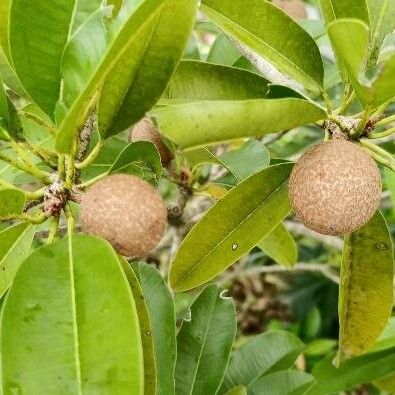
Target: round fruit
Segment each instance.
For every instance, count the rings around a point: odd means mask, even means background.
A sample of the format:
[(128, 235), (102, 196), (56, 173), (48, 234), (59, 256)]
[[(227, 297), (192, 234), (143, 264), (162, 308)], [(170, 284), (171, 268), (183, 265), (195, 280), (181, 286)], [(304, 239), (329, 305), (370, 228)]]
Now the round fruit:
[(99, 236), (109, 241), (116, 250), (122, 255), (130, 257), (138, 257), (147, 255), (157, 244), (163, 235), (166, 225), (167, 212), (163, 201), (159, 193), (147, 182), (137, 177), (123, 174), (118, 174), (109, 176), (93, 185), (82, 195), (80, 216), (82, 232)]
[(172, 153), (163, 141), (161, 136), (157, 130), (154, 124), (150, 119), (146, 117), (136, 124), (131, 131), (129, 136), (129, 140), (133, 142), (142, 141), (148, 141), (153, 143), (156, 147), (161, 157), (162, 164), (167, 165), (173, 158)]
[(299, 159), (292, 172), (289, 187), (289, 194), (292, 206), (296, 215), (307, 227), (323, 234), (334, 235), (339, 235), (353, 232), (370, 220), (379, 206), (381, 194), (381, 180), (379, 170), (373, 159), (361, 148), (356, 144), (346, 140), (339, 140), (335, 139), (312, 147)]
[(273, 3), (279, 7), (285, 12), (295, 19), (298, 20), (306, 19), (307, 17), (307, 12), (304, 4), (302, 0), (274, 0)]

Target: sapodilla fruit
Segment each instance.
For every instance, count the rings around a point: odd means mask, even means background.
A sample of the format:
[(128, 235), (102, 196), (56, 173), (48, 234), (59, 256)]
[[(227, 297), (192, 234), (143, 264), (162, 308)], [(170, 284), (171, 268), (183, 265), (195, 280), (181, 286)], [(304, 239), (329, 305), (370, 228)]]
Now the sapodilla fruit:
[(111, 243), (114, 248), (122, 255), (130, 257), (139, 257), (147, 255), (157, 244), (163, 235), (166, 226), (167, 212), (163, 201), (159, 193), (147, 182), (137, 177), (123, 174), (115, 174), (107, 177), (94, 184), (82, 195), (80, 217), (82, 232), (102, 237)]
[(303, 155), (295, 165), (290, 178), (289, 189), (290, 200), (296, 216), (309, 228), (323, 234), (332, 235), (339, 235), (353, 232), (370, 220), (379, 206), (381, 193), (381, 180), (378, 168), (373, 159), (361, 148), (356, 144), (346, 140), (335, 139), (313, 146)]
[(168, 165), (173, 158), (173, 154), (163, 141), (162, 137), (156, 128), (153, 122), (147, 117), (145, 117), (134, 126), (131, 130), (129, 137), (129, 141), (135, 142), (140, 141), (149, 141), (155, 145), (161, 157), (161, 161), (163, 165)]

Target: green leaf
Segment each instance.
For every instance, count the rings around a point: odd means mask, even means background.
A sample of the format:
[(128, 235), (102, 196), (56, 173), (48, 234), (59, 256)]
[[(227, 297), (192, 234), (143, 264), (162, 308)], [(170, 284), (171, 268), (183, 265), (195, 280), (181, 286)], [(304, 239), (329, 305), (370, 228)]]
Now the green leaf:
[[(328, 32), (335, 50), (347, 69), (350, 80), (357, 95), (361, 102), (366, 106), (377, 107), (391, 99), (395, 96), (395, 80), (393, 76), (395, 73), (395, 56), (393, 56), (384, 64), (383, 64), (372, 78), (367, 78), (366, 73), (365, 66), (369, 43), (369, 29), (364, 23), (358, 20), (344, 19), (329, 24)], [(345, 36), (352, 37), (352, 40), (344, 40)]]
[(64, 82), (64, 90), (57, 109), (57, 116), (60, 120), (58, 135), (56, 145), (57, 150), (62, 153), (70, 153), (73, 147), (74, 138), (77, 131), (84, 123), (100, 88), (110, 74), (122, 64), (134, 56), (135, 40), (158, 16), (168, 0), (146, 0), (130, 11), (128, 10), (122, 13), (122, 18), (108, 28), (105, 21), (106, 9), (95, 13), (81, 26), (66, 47), (63, 57), (62, 66)]
[(177, 395), (206, 394), (216, 394), (222, 381), (229, 359), (231, 349), (236, 333), (236, 313), (234, 305), (231, 299), (222, 297), (220, 289), (215, 285), (207, 287), (194, 302), (191, 308), (191, 320), (183, 323), (177, 337), (177, 342), (176, 391)]
[(191, 101), (210, 100), (242, 100), (264, 98), (268, 91), (268, 84), (265, 79), (254, 73), (236, 68), (195, 61), (182, 61), (178, 67), (165, 96), (166, 101), (177, 100)]
[(98, 107), (99, 129), (103, 138), (107, 138), (123, 131), (142, 118), (147, 111), (151, 109), (162, 96), (182, 56), (187, 44), (189, 36), (192, 30), (197, 9), (197, 0), (167, 0), (155, 18), (149, 23), (135, 36), (133, 42), (127, 46), (128, 57), (124, 56), (122, 60), (112, 68), (103, 85)]
[(276, 262), (286, 267), (292, 268), (297, 261), (298, 253), (297, 249), (297, 245), (295, 241), (292, 236), (282, 223), (270, 233), (262, 240), (256, 245)]
[(120, 257), (120, 261), (124, 270), (132, 291), (136, 306), (140, 328), (140, 333), (142, 342), (144, 361), (144, 394), (155, 394), (157, 386), (156, 377), (156, 368), (154, 347), (151, 322), (148, 309), (145, 300), (144, 295), (137, 278), (136, 275), (130, 265), (125, 259)]
[(314, 377), (307, 373), (299, 371), (294, 371), (291, 370), (287, 371), (276, 372), (262, 377), (248, 387), (248, 395), (277, 395), (292, 394), (296, 391), (300, 391), (309, 387), (314, 380)]
[[(22, 97), (26, 97), (28, 96), (26, 92), (22, 86), (15, 72), (11, 67), (1, 47), (0, 48), (0, 73), (3, 79), (6, 86)], [(0, 13), (1, 16), (1, 10)], [(1, 21), (0, 24), (1, 27)], [(1, 8), (1, 3), (0, 6)]]
[(391, 237), (383, 216), (378, 212), (371, 221), (359, 230), (346, 237), (345, 247), (342, 260), (339, 305), (340, 337), (339, 342), (338, 364), (346, 359), (363, 353), (371, 347), (386, 325), (390, 316), (393, 303), (393, 247)]
[(270, 163), (270, 154), (266, 147), (259, 141), (251, 138), (238, 149), (227, 152), (218, 157), (222, 164), (226, 166), (231, 173), (235, 176), (238, 181), (242, 181), (251, 175), (260, 171), (268, 167)]
[(22, 214), (26, 200), (26, 195), (21, 191), (14, 189), (0, 189), (0, 219), (5, 220)]
[(76, 6), (74, 14), (73, 23), (72, 28), (73, 32), (81, 25), (82, 25), (87, 18), (101, 7), (103, 3), (103, 0), (76, 0)]
[(60, 395), (103, 393), (114, 394), (143, 394), (144, 387), (143, 356), (138, 319), (133, 296), (117, 255), (107, 242), (85, 235), (73, 235), (72, 239), (65, 239), (37, 250), (21, 265), (5, 302), (1, 323), (1, 357), (3, 393), (55, 394)]
[(211, 47), (210, 51), (207, 58), (207, 62), (211, 63), (231, 66), (235, 64), (242, 56), (241, 54), (230, 40), (226, 34), (219, 34)]
[(370, 56), (368, 62), (368, 68), (372, 67), (377, 60), (380, 48), (383, 43), (386, 36), (395, 29), (395, 2), (388, 0), (368, 0), (368, 6), (371, 19), (372, 40), (370, 48)]
[(322, 11), (326, 24), (328, 24), (339, 19), (348, 18), (353, 18), (358, 19), (364, 22), (368, 25), (370, 24), (369, 10), (368, 9), (367, 0), (320, 0), (321, 11)]
[(304, 345), (294, 334), (287, 332), (279, 331), (265, 333), (254, 337), (234, 352), (229, 365), (220, 393), (223, 393), (237, 385), (245, 385), (249, 388), (263, 376), (281, 370), (290, 368), (299, 354), (304, 350)]
[(60, 68), (63, 51), (69, 36), (69, 28), (74, 10), (75, 0), (45, 0), (29, 2), (22, 0), (12, 0), (9, 23), (9, 40), (12, 63), (22, 84), (31, 97), (43, 111), (52, 117), (60, 92), (61, 77)]
[(173, 395), (175, 386), (174, 381), (174, 376), (176, 360), (176, 329), (174, 305), (173, 297), (164, 280), (160, 273), (152, 266), (142, 263), (132, 264), (132, 267), (138, 277), (145, 299), (150, 314), (157, 372), (157, 390), (156, 395)]
[(176, 291), (184, 291), (198, 286), (207, 282), (223, 271), (248, 252), (258, 243), (260, 239), (271, 232), (290, 212), (287, 183), (293, 165), (288, 163), (269, 167), (251, 176), (231, 190), (226, 196), (209, 210), (200, 222), (195, 225), (182, 243), (170, 271), (170, 285)]
[(3, 50), (5, 55), (9, 58), (9, 39), (8, 35), (9, 35), (8, 29), (9, 25), (9, 19), (12, 0), (2, 0), (0, 3), (0, 46), (1, 46)]
[(324, 110), (307, 101), (291, 98), (292, 99), (231, 101), (213, 101), (183, 104), (159, 108), (152, 112), (163, 135), (177, 144), (183, 149), (222, 142), (247, 137), (258, 136), (290, 129), (326, 118)]
[(226, 394), (227, 395), (248, 395), (247, 392), (247, 388), (244, 386), (238, 386), (229, 390)]
[(0, 232), (0, 297), (2, 297), (9, 287), (20, 265), (28, 255), (33, 239), (35, 230), (34, 227), (27, 223), (20, 223), (5, 229)]
[(130, 144), (121, 152), (114, 163), (109, 170), (108, 174), (123, 173), (141, 176), (142, 178), (147, 179), (154, 178), (157, 183), (161, 177), (162, 171), (161, 160), (160, 155), (154, 144), (146, 141), (139, 141)]
[(382, 351), (363, 355), (346, 361), (338, 368), (333, 365), (333, 354), (329, 356), (317, 364), (313, 371), (316, 382), (306, 391), (304, 395), (323, 395), (336, 393), (350, 389), (361, 384), (368, 383), (386, 376), (394, 372), (395, 360), (395, 347)]
[(312, 37), (291, 18), (278, 8), (267, 1), (243, 0), (226, 1), (218, 0), (202, 0), (202, 10), (221, 27), (224, 31), (245, 44), (255, 52), (274, 65), (279, 71), (301, 83), (307, 89), (318, 92), (322, 90), (323, 80), (323, 64), (318, 48)]

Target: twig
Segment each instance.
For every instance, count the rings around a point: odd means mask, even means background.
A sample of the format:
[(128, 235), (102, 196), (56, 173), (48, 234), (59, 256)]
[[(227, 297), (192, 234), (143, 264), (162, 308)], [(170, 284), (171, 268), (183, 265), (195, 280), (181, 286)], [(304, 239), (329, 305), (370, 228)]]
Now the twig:
[(302, 263), (298, 263), (291, 269), (280, 265), (266, 266), (260, 266), (249, 269), (243, 271), (231, 272), (229, 273), (220, 280), (220, 284), (223, 285), (236, 278), (249, 276), (259, 274), (288, 273), (299, 272), (316, 272), (320, 273), (327, 278), (336, 284), (340, 284), (340, 279), (333, 269), (333, 266), (326, 264)]

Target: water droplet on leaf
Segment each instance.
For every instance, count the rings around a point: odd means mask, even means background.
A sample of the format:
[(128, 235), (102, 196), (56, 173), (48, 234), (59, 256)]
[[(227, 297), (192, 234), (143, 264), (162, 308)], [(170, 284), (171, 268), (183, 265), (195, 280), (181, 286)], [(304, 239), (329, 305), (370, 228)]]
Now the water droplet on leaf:
[(232, 246), (232, 250), (234, 251), (240, 246), (238, 244), (234, 243)]

